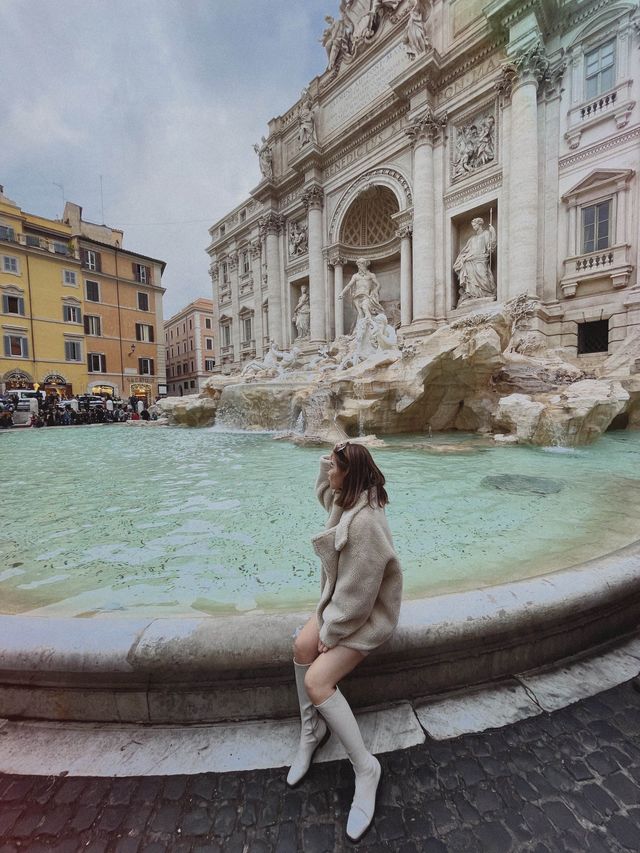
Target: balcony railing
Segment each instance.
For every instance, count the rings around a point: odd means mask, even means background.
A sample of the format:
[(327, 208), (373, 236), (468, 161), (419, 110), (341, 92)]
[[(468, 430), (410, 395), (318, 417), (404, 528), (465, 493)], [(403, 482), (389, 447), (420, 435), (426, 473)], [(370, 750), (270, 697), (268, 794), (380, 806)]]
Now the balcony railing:
[(617, 98), (617, 92), (613, 91), (595, 100), (580, 108), (580, 115), (583, 120), (592, 118), (615, 105)]
[(242, 350), (253, 349), (255, 350), (255, 345), (256, 343), (254, 339), (250, 339), (252, 340), (245, 340), (241, 342), (241, 346)]
[(565, 136), (571, 149), (575, 149), (580, 145), (582, 133), (602, 122), (615, 120), (617, 129), (621, 129), (627, 125), (636, 102), (631, 99), (631, 81), (627, 79), (613, 90), (593, 99), (586, 101), (570, 110), (568, 117), (568, 128)]
[(626, 244), (619, 244), (606, 249), (567, 258), (564, 264), (564, 273), (561, 284), (564, 297), (571, 297), (575, 295), (580, 284), (587, 281), (605, 278), (610, 279), (613, 287), (618, 288), (626, 286), (629, 282), (632, 266), (629, 261), (630, 251), (630, 246)]

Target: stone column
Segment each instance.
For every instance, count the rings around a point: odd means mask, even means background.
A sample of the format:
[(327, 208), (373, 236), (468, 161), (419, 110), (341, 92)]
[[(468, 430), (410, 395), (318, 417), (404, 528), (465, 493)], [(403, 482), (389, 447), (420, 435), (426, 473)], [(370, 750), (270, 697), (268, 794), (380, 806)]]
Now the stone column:
[[(216, 372), (221, 371), (222, 361), (220, 327), (219, 288), (220, 268), (218, 263), (212, 261), (209, 269), (212, 281), (213, 297), (213, 309), (212, 334), (214, 341), (214, 355), (216, 362)], [(171, 377), (172, 381), (175, 382), (175, 378)]]
[(268, 286), (269, 326), (269, 336), (280, 348), (283, 344), (282, 315), (282, 291), (280, 277), (280, 259), (279, 240), (283, 221), (280, 215), (272, 211), (261, 220), (260, 226), (265, 239)]
[(344, 301), (338, 298), (344, 286), (344, 277), (343, 272), (345, 259), (340, 257), (330, 259), (330, 263), (333, 267), (334, 271), (334, 301), (335, 323), (335, 331), (334, 340), (344, 334)]
[(435, 241), (434, 226), (435, 222), (433, 146), (446, 123), (446, 115), (437, 119), (429, 107), (426, 112), (415, 119), (405, 131), (412, 141), (414, 150), (414, 168), (413, 172), (414, 196), (413, 233), (413, 292), (412, 307), (414, 323), (422, 321), (427, 325), (435, 325)]
[(400, 240), (400, 289), (401, 311), (401, 326), (406, 327), (410, 325), (412, 317), (412, 226), (409, 225), (401, 227), (396, 233)]
[(254, 327), (253, 331), (256, 344), (256, 356), (259, 357), (263, 350), (263, 338), (264, 334), (263, 327), (262, 296), (261, 282), (262, 280), (262, 245), (260, 240), (255, 240), (250, 245), (251, 269), (251, 276), (253, 280), (254, 306)]
[(509, 253), (510, 257), (509, 294), (511, 298), (525, 292), (532, 296), (537, 294), (539, 238), (538, 229), (539, 185), (538, 120), (537, 96), (539, 83), (547, 75), (549, 63), (540, 44), (536, 43), (516, 54), (510, 62), (514, 72), (511, 94), (511, 169), (509, 210), (510, 222)]
[(241, 335), (239, 311), (239, 285), (238, 264), (239, 260), (237, 252), (233, 252), (228, 255), (227, 260), (230, 277), (230, 281), (232, 300), (232, 306), (231, 308), (233, 321), (232, 326), (231, 342), (233, 346), (233, 364), (237, 366), (241, 366)]
[(323, 223), (322, 210), (324, 194), (320, 186), (312, 185), (301, 197), (308, 214), (309, 289), (310, 301), (310, 342), (315, 343), (324, 343), (326, 332), (326, 307), (324, 266), (323, 251)]

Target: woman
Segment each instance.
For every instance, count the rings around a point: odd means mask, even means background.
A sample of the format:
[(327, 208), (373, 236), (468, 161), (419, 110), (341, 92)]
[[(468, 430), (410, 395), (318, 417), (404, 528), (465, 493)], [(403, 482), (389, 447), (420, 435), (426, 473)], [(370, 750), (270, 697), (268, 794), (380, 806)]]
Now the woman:
[(325, 530), (311, 539), (321, 562), (321, 597), (315, 614), (300, 631), (294, 642), (294, 666), (302, 723), (300, 744), (287, 778), (288, 784), (295, 787), (305, 776), (316, 750), (327, 741), (331, 731), (337, 735), (346, 750), (355, 772), (355, 793), (347, 823), (347, 836), (355, 842), (361, 838), (374, 818), (376, 793), (381, 774), (380, 763), (366, 748), (354, 715), (336, 684), (361, 662), (367, 654), (389, 639), (397, 624), (402, 594), (402, 576), (384, 509), (389, 497), (384, 489), (385, 479), (365, 446), (347, 442), (336, 445), (330, 457), (322, 457), (316, 488), (317, 497), (330, 514)]

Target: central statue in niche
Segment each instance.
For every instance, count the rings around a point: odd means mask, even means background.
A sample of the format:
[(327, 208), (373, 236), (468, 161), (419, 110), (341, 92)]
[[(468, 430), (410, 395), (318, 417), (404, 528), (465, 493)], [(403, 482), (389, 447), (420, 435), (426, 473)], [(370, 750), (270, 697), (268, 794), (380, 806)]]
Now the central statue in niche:
[(360, 257), (357, 261), (358, 272), (354, 274), (349, 282), (343, 289), (338, 298), (342, 300), (345, 293), (353, 288), (352, 298), (357, 314), (357, 321), (363, 319), (371, 319), (377, 315), (385, 313), (379, 300), (380, 292), (380, 285), (376, 277), (369, 269), (369, 260)]

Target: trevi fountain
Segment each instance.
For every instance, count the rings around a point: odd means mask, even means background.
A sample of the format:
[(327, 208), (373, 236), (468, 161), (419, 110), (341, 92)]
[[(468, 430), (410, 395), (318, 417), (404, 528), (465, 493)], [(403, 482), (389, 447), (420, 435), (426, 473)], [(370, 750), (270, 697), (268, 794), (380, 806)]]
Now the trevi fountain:
[[(640, 612), (640, 288), (638, 284), (639, 21), (635, 4), (553, 0), (518, 4), (505, 0), (342, 0), (321, 34), (328, 66), (255, 145), (260, 181), (248, 197), (209, 229), (217, 372), (199, 395), (163, 399), (161, 421), (103, 430), (73, 429), (56, 438), (74, 458), (74, 472), (51, 479), (37, 475), (51, 453), (45, 429), (4, 435), (5, 474), (21, 491), (8, 499), (2, 589), (0, 716), (99, 721), (192, 722), (295, 715), (290, 639), (317, 599), (318, 570), (307, 543), (324, 521), (312, 497), (318, 456), (344, 437), (369, 444), (389, 479), (391, 524), (405, 575), (405, 597), (397, 633), (344, 686), (356, 705), (409, 700), (516, 676), (620, 638), (636, 629)], [(94, 476), (97, 432), (104, 460), (100, 486)], [(38, 517), (23, 511), (37, 495)]]

